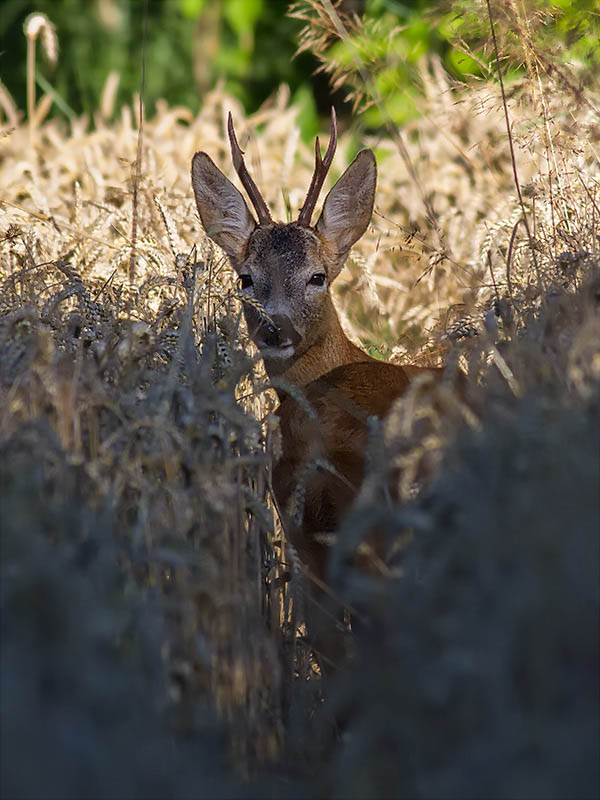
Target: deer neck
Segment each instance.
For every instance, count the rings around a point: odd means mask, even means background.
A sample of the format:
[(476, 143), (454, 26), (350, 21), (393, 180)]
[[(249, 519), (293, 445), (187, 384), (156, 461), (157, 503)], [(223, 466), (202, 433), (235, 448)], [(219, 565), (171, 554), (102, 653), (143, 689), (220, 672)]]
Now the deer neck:
[(339, 366), (351, 363), (368, 361), (372, 360), (370, 356), (353, 344), (344, 332), (330, 297), (328, 298), (320, 334), (314, 343), (291, 364), (280, 377), (298, 386), (303, 387)]

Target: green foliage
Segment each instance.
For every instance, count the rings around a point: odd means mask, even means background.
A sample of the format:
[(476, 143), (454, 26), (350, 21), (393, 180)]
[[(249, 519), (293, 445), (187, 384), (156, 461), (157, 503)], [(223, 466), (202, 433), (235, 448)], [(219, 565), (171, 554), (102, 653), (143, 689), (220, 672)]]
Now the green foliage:
[[(517, 70), (536, 62), (543, 72), (544, 61), (550, 56), (560, 62), (586, 62), (588, 69), (597, 70), (600, 65), (600, 51), (598, 44), (600, 33), (600, 16), (595, 0), (528, 0), (526, 5), (514, 5), (497, 0), (490, 5), (501, 56), (508, 69)], [(455, 44), (455, 49), (448, 52), (446, 65), (459, 74), (483, 75), (492, 55), (489, 17), (486, 3), (482, 6), (469, 0), (460, 0), (450, 4), (450, 9), (441, 20), (438, 28), (442, 36)]]
[[(5, 0), (0, 17), (0, 77), (20, 108), (25, 108), (26, 43), (21, 26), (27, 15), (35, 11), (46, 13), (57, 28), (61, 52), (56, 68), (37, 57), (37, 85), (51, 84), (56, 96), (53, 114), (92, 112), (98, 109), (102, 90), (111, 71), (119, 74), (120, 82), (113, 113), (141, 89), (142, 61), (146, 64), (144, 94), (149, 114), (159, 98), (197, 110), (205, 93), (223, 79), (227, 91), (239, 99), (249, 113), (255, 110), (283, 83), (287, 83), (301, 108), (300, 121), (304, 137), (311, 137), (318, 128), (317, 113), (326, 114), (332, 100), (327, 78), (363, 112), (363, 123), (374, 130), (389, 120), (399, 124), (419, 115), (420, 71), (424, 58), (436, 54), (454, 77), (464, 80), (489, 74), (492, 55), (486, 6), (469, 0), (429, 3), (424, 0), (366, 0), (336, 5), (347, 34), (343, 38), (323, 5), (315, 0), (303, 0), (292, 5), (255, 0), (102, 0)], [(501, 2), (492, 3), (502, 57), (512, 73), (534, 62), (542, 63), (549, 54), (560, 62), (577, 61), (596, 73), (600, 64), (600, 20), (594, 0), (531, 0), (524, 9)], [(325, 75), (314, 75), (320, 59)]]
[(164, 98), (172, 105), (184, 105), (197, 111), (205, 92), (213, 88), (218, 80), (224, 79), (228, 91), (238, 97), (249, 111), (257, 109), (282, 83), (288, 83), (294, 93), (301, 89), (306, 119), (314, 121), (314, 105), (309, 109), (306, 92), (316, 63), (308, 53), (294, 60), (298, 23), (285, 15), (285, 6), (257, 0), (184, 0), (169, 3), (159, 0), (99, 0), (89, 3), (78, 0), (8, 0), (0, 14), (0, 76), (20, 108), (25, 108), (26, 64), (26, 43), (22, 25), (28, 14), (37, 11), (46, 14), (57, 28), (61, 52), (57, 67), (52, 69), (43, 58), (38, 57), (37, 71), (76, 114), (98, 110), (102, 90), (109, 74), (116, 71), (121, 76), (114, 111), (141, 89), (144, 33), (145, 37), (145, 97), (147, 110), (152, 114), (157, 99)]
[[(361, 110), (367, 127), (378, 129), (388, 121), (401, 124), (420, 114), (420, 75), (425, 57), (436, 55), (455, 79), (466, 81), (473, 77), (495, 77), (495, 63), (487, 5), (469, 0), (428, 2), (417, 0), (401, 4), (392, 0), (365, 0), (362, 18), (344, 14), (342, 4), (337, 19), (333, 19), (316, 0), (303, 0), (294, 5), (292, 14), (306, 23), (301, 38), (301, 48), (315, 52), (335, 87), (345, 89), (355, 108)], [(597, 72), (600, 61), (600, 18), (593, 0), (580, 0), (572, 4), (564, 0), (534, 0), (518, 6), (497, 0), (491, 6), (500, 55), (509, 77), (516, 77), (525, 69), (535, 68), (541, 73), (552, 71), (551, 63), (575, 63), (580, 71)]]

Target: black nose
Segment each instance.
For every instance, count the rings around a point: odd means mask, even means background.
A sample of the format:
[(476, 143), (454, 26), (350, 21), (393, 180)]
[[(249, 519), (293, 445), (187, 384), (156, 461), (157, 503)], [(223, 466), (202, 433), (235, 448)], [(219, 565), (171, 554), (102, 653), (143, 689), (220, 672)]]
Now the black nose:
[(283, 345), (291, 345), (296, 346), (300, 340), (300, 336), (295, 329), (289, 317), (282, 315), (274, 315), (271, 322), (265, 320), (260, 324), (257, 337), (261, 344), (266, 347), (279, 347)]
[(280, 343), (280, 335), (281, 331), (279, 327), (269, 322), (265, 321), (261, 328), (262, 339), (265, 345), (269, 347), (277, 347)]

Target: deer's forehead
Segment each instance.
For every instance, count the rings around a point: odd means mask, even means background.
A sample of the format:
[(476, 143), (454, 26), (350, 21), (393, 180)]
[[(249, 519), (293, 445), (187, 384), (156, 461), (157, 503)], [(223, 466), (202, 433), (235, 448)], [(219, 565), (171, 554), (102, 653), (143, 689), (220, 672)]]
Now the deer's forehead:
[(319, 256), (320, 247), (318, 238), (314, 230), (291, 223), (258, 228), (252, 236), (248, 248), (246, 262), (251, 266), (262, 271), (266, 277), (274, 278), (278, 276), (289, 275), (309, 270)]

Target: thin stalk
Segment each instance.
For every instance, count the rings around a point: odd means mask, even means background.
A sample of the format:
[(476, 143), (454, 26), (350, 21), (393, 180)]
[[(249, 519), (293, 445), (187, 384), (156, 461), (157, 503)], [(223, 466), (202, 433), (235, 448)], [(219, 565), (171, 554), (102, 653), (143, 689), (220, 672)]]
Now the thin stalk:
[(33, 142), (34, 121), (35, 111), (35, 62), (36, 40), (37, 36), (27, 35), (27, 100), (28, 114), (29, 134), (30, 142)]
[(145, 87), (145, 74), (147, 27), (148, 7), (147, 0), (145, 0), (144, 5), (143, 25), (142, 48), (141, 83), (139, 98), (139, 115), (137, 149), (135, 166), (133, 178), (132, 221), (132, 244), (130, 256), (129, 273), (129, 284), (133, 285), (135, 277), (138, 210), (138, 191), (141, 173), (141, 169), (143, 150), (144, 93)]
[(418, 191), (426, 213), (427, 218), (436, 239), (436, 249), (441, 251), (446, 256), (445, 247), (443, 243), (443, 237), (434, 208), (425, 191), (411, 159), (402, 134), (393, 123), (387, 110), (383, 99), (373, 80), (357, 55), (354, 46), (346, 28), (335, 8), (330, 0), (321, 0), (323, 7), (335, 28), (341, 40), (345, 42), (353, 56), (355, 66), (365, 85), (369, 87), (369, 91), (374, 102), (380, 112), (387, 131), (395, 143), (402, 158), (409, 174)]
[(542, 303), (545, 304), (544, 291), (544, 286), (535, 250), (535, 243), (530, 229), (522, 194), (516, 164), (516, 160), (511, 130), (510, 120), (504, 85), (500, 63), (499, 52), (496, 36), (495, 29), (490, 0), (486, 0), (498, 76), (501, 92), (507, 132), (511, 158), (511, 162), (514, 182), (519, 201), (521, 207), (523, 223), (526, 229), (531, 253), (541, 295)]

